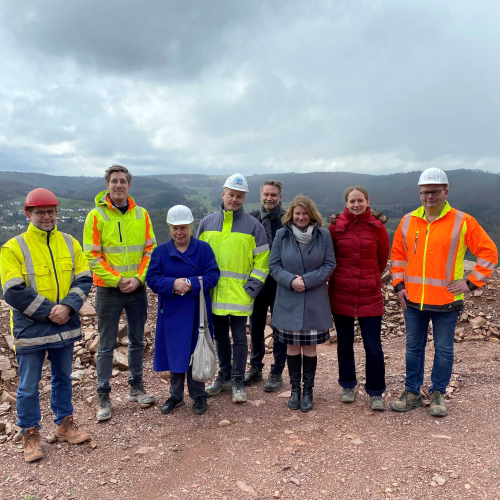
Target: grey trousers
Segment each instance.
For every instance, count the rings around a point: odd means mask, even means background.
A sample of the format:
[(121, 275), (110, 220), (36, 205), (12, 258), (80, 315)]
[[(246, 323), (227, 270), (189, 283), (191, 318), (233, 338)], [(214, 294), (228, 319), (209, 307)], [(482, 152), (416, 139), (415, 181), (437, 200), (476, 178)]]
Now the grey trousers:
[[(171, 396), (178, 400), (183, 400), (184, 396), (184, 384), (186, 373), (176, 373), (170, 372), (170, 391)], [(192, 377), (192, 369), (190, 366), (187, 375), (187, 385), (190, 397), (194, 400), (200, 397), (208, 398), (208, 394), (205, 391), (205, 383), (194, 381)]]

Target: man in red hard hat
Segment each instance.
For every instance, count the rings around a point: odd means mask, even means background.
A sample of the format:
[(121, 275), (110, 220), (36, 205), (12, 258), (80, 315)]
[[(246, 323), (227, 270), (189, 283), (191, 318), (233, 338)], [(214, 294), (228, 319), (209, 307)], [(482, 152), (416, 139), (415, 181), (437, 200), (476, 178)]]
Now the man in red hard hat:
[(92, 276), (80, 245), (73, 237), (57, 230), (57, 208), (59, 204), (54, 194), (47, 189), (37, 188), (26, 195), (25, 211), (30, 223), (27, 231), (9, 240), (0, 250), (0, 269), (5, 301), (11, 306), (11, 324), (20, 378), (17, 394), (17, 423), (23, 434), (24, 456), (26, 463), (41, 459), (43, 455), (39, 433), (41, 417), (38, 386), (41, 379), (43, 363), (47, 352), (51, 364), (52, 382), (51, 407), (55, 415), (55, 423), (58, 427), (56, 435), (59, 440), (75, 444), (89, 440), (89, 434), (79, 430), (73, 420), (72, 391), (72, 367), (74, 343), (81, 339), (81, 327), (78, 313), (90, 290), (92, 283)]

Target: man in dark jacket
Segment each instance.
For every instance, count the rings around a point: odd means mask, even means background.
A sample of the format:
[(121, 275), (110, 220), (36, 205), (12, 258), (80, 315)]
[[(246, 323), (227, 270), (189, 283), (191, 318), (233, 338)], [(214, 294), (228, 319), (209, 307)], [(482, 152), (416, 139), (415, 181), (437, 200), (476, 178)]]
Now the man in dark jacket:
[[(264, 331), (265, 329), (268, 309), (270, 306), (272, 315), (276, 292), (276, 281), (269, 275), (266, 280), (263, 288), (255, 299), (253, 312), (250, 319), (251, 333), (251, 348), (250, 367), (244, 377), (244, 385), (248, 386), (263, 379), (262, 372), (265, 347)], [(282, 227), (281, 219), (285, 212), (282, 208), (281, 202), (282, 196), (282, 182), (275, 180), (269, 180), (261, 187), (260, 194), (262, 205), (261, 209), (255, 211), (250, 214), (262, 223), (265, 229), (270, 248), (276, 233)], [(274, 362), (271, 366), (269, 377), (264, 386), (266, 392), (278, 391), (282, 384), (282, 374), (286, 360), (286, 345), (274, 339), (273, 350)]]

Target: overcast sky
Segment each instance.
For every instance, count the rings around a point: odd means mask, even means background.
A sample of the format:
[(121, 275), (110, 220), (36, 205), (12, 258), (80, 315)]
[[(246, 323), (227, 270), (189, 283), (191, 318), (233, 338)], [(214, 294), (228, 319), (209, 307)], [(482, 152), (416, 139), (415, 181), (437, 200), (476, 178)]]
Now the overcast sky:
[(0, 0), (0, 170), (36, 171), (64, 175), (100, 175), (111, 163), (123, 163), (135, 173), (253, 173), (325, 171), (339, 170), (372, 173), (387, 173), (439, 166), (443, 168), (478, 168), (500, 173), (500, 4), (499, 0), (379, 1), (251, 0)]

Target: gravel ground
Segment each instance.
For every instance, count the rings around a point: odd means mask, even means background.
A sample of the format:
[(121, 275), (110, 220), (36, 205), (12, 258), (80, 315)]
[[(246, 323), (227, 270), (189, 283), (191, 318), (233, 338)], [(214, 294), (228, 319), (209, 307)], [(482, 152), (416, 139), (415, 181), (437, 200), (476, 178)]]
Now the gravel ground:
[[(374, 414), (369, 408), (367, 395), (360, 391), (353, 405), (340, 404), (335, 344), (320, 345), (313, 411), (305, 414), (287, 409), (288, 381), (280, 393), (265, 394), (262, 381), (248, 389), (249, 402), (243, 405), (233, 405), (228, 393), (210, 399), (208, 412), (203, 416), (193, 416), (190, 398), (171, 415), (163, 416), (158, 410), (167, 397), (168, 386), (152, 371), (150, 358), (146, 362), (146, 386), (157, 395), (158, 405), (143, 410), (126, 399), (128, 388), (123, 372), (112, 380), (113, 419), (104, 423), (96, 423), (93, 409), (85, 401), (95, 390), (95, 379), (87, 378), (74, 387), (75, 416), (81, 428), (91, 433), (93, 441), (82, 445), (50, 444), (44, 438), (54, 430), (47, 391), (42, 394), (44, 460), (34, 464), (24, 463), (21, 444), (1, 443), (0, 496), (2, 500), (97, 499), (290, 499), (491, 499), (500, 498), (500, 438), (498, 429), (500, 346), (491, 342), (465, 342), (456, 344), (456, 361), (449, 403), (449, 417), (440, 420), (430, 417), (427, 406), (402, 414), (389, 411)], [(404, 337), (384, 341), (387, 375), (387, 403), (396, 398), (403, 389), (404, 373)], [(362, 343), (355, 346), (359, 377), (364, 371)], [(428, 347), (424, 393), (428, 388), (433, 345)], [(219, 426), (221, 420), (229, 420), (229, 426)], [(7, 384), (6, 389), (15, 393), (15, 386)], [(267, 370), (272, 356), (266, 355)]]

